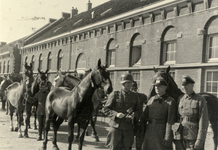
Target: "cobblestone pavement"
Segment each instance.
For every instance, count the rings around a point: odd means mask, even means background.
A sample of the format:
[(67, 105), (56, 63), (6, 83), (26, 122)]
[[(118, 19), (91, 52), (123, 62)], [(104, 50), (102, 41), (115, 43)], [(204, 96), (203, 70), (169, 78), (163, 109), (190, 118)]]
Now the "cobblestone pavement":
[[(36, 141), (37, 137), (37, 130), (31, 129), (29, 129), (29, 138), (18, 138), (18, 135), (16, 131), (11, 132), (10, 129), (9, 116), (5, 115), (5, 111), (0, 111), (0, 150), (38, 150), (42, 145), (42, 141)], [(83, 150), (98, 150), (107, 149), (104, 145), (104, 144), (106, 140), (106, 136), (109, 128), (108, 123), (109, 119), (108, 118), (98, 117), (98, 120), (96, 125), (96, 129), (98, 133), (100, 140), (100, 142), (95, 142), (95, 139), (90, 136), (85, 136), (85, 138), (83, 146)], [(57, 143), (60, 149), (61, 150), (67, 149), (68, 147), (67, 136), (68, 138), (67, 126), (67, 122), (63, 122), (58, 132), (58, 134)], [(211, 150), (213, 146), (212, 138), (213, 134), (210, 128), (209, 127), (205, 148), (206, 146), (206, 150)], [(49, 131), (49, 135), (48, 139), (49, 139), (47, 146), (47, 149), (50, 150), (52, 149), (52, 141), (51, 143), (52, 135), (53, 131)], [(77, 150), (78, 148), (78, 144), (74, 142), (72, 145), (72, 150)], [(31, 126), (33, 129), (33, 122), (34, 118), (32, 116), (31, 118)], [(77, 125), (75, 125), (74, 134), (75, 135), (76, 135), (77, 129)], [(91, 132), (91, 127), (88, 127), (88, 130), (90, 134)], [(24, 126), (22, 126), (22, 131), (24, 130)], [(14, 119), (14, 125), (15, 123), (15, 117)], [(1, 102), (0, 105), (1, 107)]]

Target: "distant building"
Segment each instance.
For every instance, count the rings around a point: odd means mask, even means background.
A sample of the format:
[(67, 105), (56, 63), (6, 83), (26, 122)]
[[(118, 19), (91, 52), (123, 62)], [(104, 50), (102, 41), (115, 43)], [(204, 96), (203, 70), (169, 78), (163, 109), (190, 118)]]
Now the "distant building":
[(87, 11), (79, 13), (77, 9), (73, 7), (70, 14), (66, 13), (62, 13), (62, 17), (39, 30), (29, 37), (25, 39), (21, 52), (22, 64), (26, 62), (34, 64), (34, 71), (37, 72), (37, 68), (44, 70), (49, 69), (49, 80), (53, 80), (56, 73), (59, 69), (72, 72), (75, 70), (80, 73), (84, 73), (84, 70), (95, 67), (99, 58), (108, 65), (108, 69), (111, 73), (111, 77), (113, 84), (115, 90), (119, 88), (119, 83), (121, 74), (128, 72), (132, 73), (134, 78), (138, 84), (141, 92), (148, 93), (151, 83), (151, 79), (154, 75), (153, 66), (157, 68), (166, 68), (169, 64), (172, 69), (170, 73), (180, 88), (181, 76), (187, 74), (196, 80), (195, 89), (196, 92), (208, 92), (218, 96), (218, 0), (152, 0), (111, 0), (94, 8), (91, 7), (91, 1), (87, 5)]

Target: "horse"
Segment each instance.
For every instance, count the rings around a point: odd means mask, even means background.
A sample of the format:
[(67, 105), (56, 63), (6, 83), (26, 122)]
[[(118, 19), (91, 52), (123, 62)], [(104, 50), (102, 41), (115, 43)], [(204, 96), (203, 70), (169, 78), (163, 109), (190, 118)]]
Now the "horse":
[[(60, 70), (57, 74), (57, 78), (56, 76), (55, 81), (54, 87), (59, 87), (61, 86), (66, 87), (70, 90), (72, 90), (75, 86), (79, 84), (82, 79), (77, 78), (78, 75), (76, 76), (68, 74), (62, 74)], [(96, 103), (96, 108), (94, 108), (93, 114), (93, 118), (92, 116), (90, 123), (93, 130), (92, 135), (92, 137), (94, 137), (96, 142), (100, 141), (99, 140), (99, 136), (98, 138), (97, 132), (95, 128), (95, 124), (97, 119), (97, 116), (99, 112), (99, 110), (103, 103), (105, 103), (105, 101), (101, 101), (107, 96), (105, 95), (104, 95), (103, 91), (98, 90), (98, 91), (94, 93), (92, 99), (98, 99), (96, 100), (92, 100), (99, 103), (97, 105)], [(76, 142), (79, 142), (80, 132), (80, 125), (78, 122), (78, 130), (76, 138)], [(88, 71), (87, 69), (85, 76), (84, 74), (83, 78), (88, 75), (87, 74), (93, 70), (90, 69)], [(86, 135), (88, 135), (88, 131), (86, 131)]]
[[(5, 92), (8, 86), (12, 84), (13, 82), (11, 79), (7, 78), (6, 78), (1, 82), (0, 89), (0, 94), (2, 102), (2, 109), (5, 110), (5, 104), (7, 103), (6, 98)], [(7, 106), (6, 109), (6, 115), (8, 111), (8, 110)]]
[(92, 71), (76, 86), (71, 91), (67, 90), (63, 87), (55, 88), (49, 93), (47, 97), (45, 111), (46, 111), (45, 132), (45, 136), (42, 148), (40, 149), (45, 150), (47, 146), (49, 125), (52, 120), (54, 131), (54, 137), (52, 142), (54, 150), (59, 150), (57, 143), (57, 132), (59, 127), (62, 123), (64, 119), (68, 119), (68, 150), (71, 150), (72, 146), (72, 142), (74, 137), (73, 133), (74, 129), (74, 124), (77, 122), (81, 123), (81, 127), (84, 129), (82, 134), (80, 138), (79, 149), (82, 150), (82, 143), (83, 145), (85, 131), (90, 121), (94, 106), (95, 103), (92, 102), (92, 97), (96, 89), (103, 88), (105, 93), (107, 94), (111, 93), (113, 89), (112, 86), (108, 71), (107, 71), (105, 66), (101, 66), (101, 61), (99, 58), (97, 68)]
[[(208, 112), (209, 121), (210, 121), (214, 136), (213, 137), (214, 146), (214, 150), (217, 150), (218, 140), (218, 103), (218, 98), (212, 94), (203, 92), (205, 93), (197, 93), (200, 95), (204, 97), (207, 102)], [(155, 79), (158, 77), (162, 77), (167, 81), (168, 85), (166, 92), (172, 97), (176, 100), (178, 100), (178, 97), (184, 94), (178, 87), (174, 80), (169, 73), (170, 69), (170, 65), (167, 69), (159, 69), (154, 68), (155, 75), (154, 75), (153, 79)], [(155, 93), (154, 86), (152, 86), (150, 90), (150, 92), (148, 98), (150, 98), (155, 95)]]
[[(21, 138), (22, 136), (21, 126), (22, 122), (23, 114), (25, 107), (25, 105), (24, 94), (31, 85), (34, 79), (33, 76), (32, 68), (32, 64), (31, 63), (29, 67), (26, 62), (25, 65), (25, 71), (23, 77), (23, 79), (21, 83), (17, 82), (12, 83), (7, 89), (6, 91), (6, 95), (9, 106), (9, 113), (11, 117), (10, 123), (10, 127), (13, 132), (13, 113), (16, 108), (17, 112), (17, 116), (18, 126), (17, 125), (18, 131), (18, 137)], [(26, 122), (26, 125), (28, 125), (28, 122)], [(24, 134), (26, 134), (25, 132)]]

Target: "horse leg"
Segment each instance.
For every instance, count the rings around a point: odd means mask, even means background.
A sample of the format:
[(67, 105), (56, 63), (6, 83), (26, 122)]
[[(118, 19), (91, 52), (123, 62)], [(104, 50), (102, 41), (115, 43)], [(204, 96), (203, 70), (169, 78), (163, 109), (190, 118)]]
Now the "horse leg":
[(31, 105), (29, 102), (26, 102), (26, 112), (25, 125), (24, 136), (25, 138), (29, 138), (28, 133), (28, 128), (30, 123), (31, 109), (32, 106)]
[(22, 121), (22, 113), (21, 108), (18, 108), (21, 106), (18, 106), (17, 115), (18, 113), (18, 137), (21, 138), (22, 136), (22, 131), (21, 127)]
[(79, 142), (80, 134), (80, 130), (81, 126), (79, 122), (77, 123), (78, 127), (78, 130), (77, 135), (75, 141), (75, 142)]
[(54, 131), (53, 129), (54, 133), (54, 137), (52, 142), (53, 144), (53, 150), (59, 150), (58, 146), (57, 145), (57, 132), (61, 124), (63, 123), (64, 119), (63, 119), (59, 117), (58, 117), (57, 121), (55, 118), (53, 121)]
[(36, 130), (37, 129), (37, 125), (36, 121), (37, 119), (37, 115), (36, 111), (38, 106), (36, 104), (35, 108), (34, 117), (34, 129)]
[(48, 133), (50, 126), (50, 122), (51, 118), (50, 117), (46, 115), (45, 124), (44, 138), (43, 145), (41, 149), (39, 150), (46, 150), (47, 146), (48, 137)]
[(214, 146), (214, 150), (217, 150), (218, 144), (218, 120), (216, 120), (212, 123), (211, 121), (211, 125), (213, 126), (211, 126), (213, 131), (213, 138)]
[[(14, 130), (13, 127), (13, 111), (11, 110), (9, 111), (10, 121), (10, 130), (13, 131)], [(11, 109), (12, 109), (12, 108), (11, 107)]]
[(99, 142), (99, 138), (96, 131), (95, 126), (97, 118), (97, 114), (93, 117), (95, 118), (91, 117), (91, 125), (93, 130), (92, 135), (92, 137), (94, 137), (96, 142)]
[(72, 144), (74, 136), (74, 132), (72, 131), (74, 131), (74, 127), (73, 116), (70, 116), (68, 119), (68, 141), (69, 145), (68, 146), (68, 150), (71, 150), (72, 148)]
[(7, 103), (9, 103), (6, 98), (6, 115), (8, 115), (8, 111), (9, 107), (8, 109), (9, 105), (8, 107), (9, 104)]
[(88, 126), (89, 122), (88, 120), (85, 125), (85, 127), (80, 138), (79, 147), (79, 148), (77, 149), (82, 150), (82, 148), (84, 140), (85, 132)]

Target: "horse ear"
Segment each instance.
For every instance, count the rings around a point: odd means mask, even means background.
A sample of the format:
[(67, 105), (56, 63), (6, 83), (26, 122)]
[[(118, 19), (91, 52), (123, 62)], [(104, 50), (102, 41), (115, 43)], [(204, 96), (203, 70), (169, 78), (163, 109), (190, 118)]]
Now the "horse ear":
[(98, 64), (97, 68), (100, 68), (101, 66), (101, 59), (98, 60)]
[(153, 69), (155, 73), (158, 72), (156, 68), (153, 66)]
[(170, 69), (170, 65), (169, 65), (166, 71), (166, 73), (169, 73)]
[(38, 71), (41, 75), (41, 72), (39, 68), (38, 67)]
[(27, 68), (27, 62), (25, 62), (25, 68)]
[(30, 67), (32, 70), (32, 63), (30, 63)]

